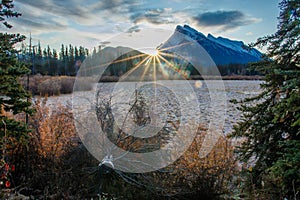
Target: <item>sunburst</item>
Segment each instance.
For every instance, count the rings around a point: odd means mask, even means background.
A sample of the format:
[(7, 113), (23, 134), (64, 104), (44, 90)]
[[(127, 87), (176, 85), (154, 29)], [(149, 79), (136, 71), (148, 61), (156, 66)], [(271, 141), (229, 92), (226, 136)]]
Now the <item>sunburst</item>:
[(178, 48), (191, 44), (191, 42), (186, 42), (184, 43), (183, 43), (171, 46), (159, 48), (146, 48), (140, 51), (143, 53), (136, 55), (132, 55), (128, 57), (114, 60), (115, 61), (104, 63), (98, 64), (97, 66), (93, 66), (88, 68), (88, 71), (93, 70), (98, 67), (103, 67), (107, 66), (111, 64), (121, 64), (124, 62), (132, 60), (140, 60), (136, 63), (134, 63), (130, 70), (125, 73), (121, 78), (121, 80), (126, 80), (126, 78), (136, 70), (141, 67), (143, 67), (143, 70), (141, 75), (139, 79), (140, 81), (144, 81), (144, 79), (147, 73), (151, 72), (150, 76), (152, 76), (152, 80), (155, 81), (157, 80), (157, 74), (155, 74), (159, 71), (162, 72), (163, 79), (167, 79), (169, 76), (167, 68), (169, 68), (173, 70), (178, 72), (178, 70), (175, 64), (176, 63), (170, 62), (168, 58), (179, 58), (177, 54), (171, 53), (171, 52), (177, 48)]

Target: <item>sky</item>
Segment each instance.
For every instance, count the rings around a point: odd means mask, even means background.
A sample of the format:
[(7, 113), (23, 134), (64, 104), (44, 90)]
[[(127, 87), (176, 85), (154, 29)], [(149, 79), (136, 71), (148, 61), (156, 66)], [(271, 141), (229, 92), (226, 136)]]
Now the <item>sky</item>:
[[(153, 29), (166, 29), (174, 32), (177, 25), (182, 25), (187, 24), (206, 35), (210, 33), (217, 37), (220, 36), (249, 43), (254, 42), (257, 38), (276, 32), (277, 18), (279, 14), (278, 4), (280, 0), (83, 0), (15, 0), (15, 10), (23, 14), (20, 18), (7, 20), (14, 26), (9, 32), (19, 32), (27, 36), (31, 33), (33, 46), (40, 41), (42, 46), (50, 45), (51, 48), (59, 49), (62, 44), (70, 44), (78, 46), (83, 46), (91, 49), (102, 44), (110, 38), (122, 33), (135, 33), (148, 28)], [(8, 31), (1, 27), (0, 31)]]

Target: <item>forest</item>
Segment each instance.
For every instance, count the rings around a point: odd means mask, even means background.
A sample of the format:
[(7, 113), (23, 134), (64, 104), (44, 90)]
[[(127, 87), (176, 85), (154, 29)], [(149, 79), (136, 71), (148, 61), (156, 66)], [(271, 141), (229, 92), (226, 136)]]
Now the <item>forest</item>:
[[(100, 46), (96, 49), (95, 46), (91, 52), (88, 49), (81, 46), (77, 47), (70, 44), (66, 45), (62, 44), (60, 50), (52, 49), (48, 44), (46, 48), (42, 49), (40, 41), (38, 44), (34, 45), (22, 43), (21, 47), (18, 52), (18, 60), (27, 64), (31, 71), (31, 75), (42, 74), (40, 75), (59, 76), (75, 76), (80, 67), (83, 62), (89, 63), (90, 61), (97, 62), (94, 58), (99, 57), (105, 52), (107, 51), (105, 46)], [(233, 64), (221, 65), (216, 66), (222, 76), (241, 75), (258, 75), (258, 72), (250, 68), (249, 64), (231, 63)], [(130, 70), (132, 66), (132, 62), (133, 61), (129, 60), (121, 63), (117, 66), (111, 66), (110, 72), (110, 76), (120, 76), (120, 74), (123, 74)], [(122, 55), (119, 60), (133, 55), (142, 54), (141, 52), (132, 52), (134, 53)], [(200, 75), (191, 65), (189, 70), (191, 75)], [(173, 60), (170, 57), (169, 60)], [(94, 62), (93, 65), (97, 65)]]

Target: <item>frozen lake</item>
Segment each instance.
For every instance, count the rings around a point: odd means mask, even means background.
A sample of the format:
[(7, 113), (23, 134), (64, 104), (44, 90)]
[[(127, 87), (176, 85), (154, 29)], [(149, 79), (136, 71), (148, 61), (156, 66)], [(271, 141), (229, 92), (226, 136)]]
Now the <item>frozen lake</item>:
[[(183, 103), (182, 99), (191, 96), (191, 91), (194, 91), (194, 95), (196, 95), (198, 100), (197, 102), (200, 109), (200, 124), (205, 127), (211, 119), (211, 112), (224, 114), (225, 123), (224, 124), (223, 133), (226, 134), (230, 132), (233, 126), (240, 118), (241, 113), (235, 108), (235, 105), (229, 102), (232, 99), (240, 100), (244, 98), (252, 97), (260, 92), (260, 88), (259, 86), (262, 81), (228, 80), (222, 81), (218, 80), (198, 81), (193, 80), (191, 81), (178, 81), (174, 82), (170, 81), (157, 82), (158, 88), (155, 93), (151, 90), (152, 86), (147, 89), (147, 85), (151, 85), (153, 83), (132, 83), (128, 82), (108, 83), (102, 83), (100, 87), (96, 88), (94, 91), (80, 92), (80, 96), (87, 97), (94, 100), (96, 91), (101, 90), (102, 96), (118, 96), (114, 102), (114, 109), (115, 113), (125, 112), (133, 95), (135, 89), (144, 87), (144, 91), (149, 91), (145, 98), (156, 104), (156, 113), (165, 111), (167, 110), (162, 108), (168, 104), (160, 103), (165, 102), (169, 99), (169, 104), (176, 107), (175, 109), (185, 107), (188, 112), (189, 108), (191, 112), (195, 111), (187, 101)], [(72, 94), (68, 95), (64, 95), (52, 97), (49, 97), (48, 104), (52, 106), (55, 106), (59, 104), (64, 105), (72, 105)], [(123, 93), (119, 91), (125, 89), (126, 98), (119, 96)], [(212, 109), (211, 103), (213, 98), (214, 104)], [(216, 117), (212, 120), (220, 120)], [(224, 88), (220, 87), (224, 84)]]

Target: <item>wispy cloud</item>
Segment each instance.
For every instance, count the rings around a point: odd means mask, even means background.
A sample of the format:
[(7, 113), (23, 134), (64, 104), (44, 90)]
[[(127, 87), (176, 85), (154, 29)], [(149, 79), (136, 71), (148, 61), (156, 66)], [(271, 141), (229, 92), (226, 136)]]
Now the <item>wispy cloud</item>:
[(24, 5), (31, 6), (33, 10), (37, 10), (47, 12), (45, 13), (50, 13), (57, 16), (64, 16), (64, 17), (73, 19), (78, 20), (85, 18), (89, 18), (90, 17), (89, 10), (85, 7), (80, 4), (78, 0), (70, 0), (66, 1), (56, 0), (40, 0), (36, 1), (20, 0), (15, 1), (19, 4), (16, 5), (22, 6)]
[(136, 0), (103, 0), (99, 1), (95, 0), (88, 0), (84, 1), (78, 0), (40, 0), (36, 1), (20, 0), (16, 0), (16, 5), (23, 11), (23, 7), (29, 8), (33, 12), (41, 12), (50, 14), (54, 17), (62, 17), (69, 20), (82, 25), (102, 24), (98, 22), (102, 22), (103, 25), (108, 20), (116, 19), (120, 21), (122, 15), (122, 19), (126, 19), (126, 15), (139, 7), (140, 3)]
[(108, 11), (114, 14), (114, 15), (123, 14), (124, 14), (138, 10), (141, 5), (142, 5), (141, 1), (135, 0), (100, 0), (102, 1), (97, 1), (93, 3), (90, 4), (89, 9), (93, 14), (95, 12)]
[(222, 30), (226, 30), (233, 29), (238, 27), (247, 25), (255, 23), (261, 20), (259, 19), (251, 17), (250, 17), (246, 15), (240, 11), (235, 10), (233, 11), (222, 11), (208, 12), (202, 13), (192, 18), (198, 23), (198, 25), (206, 27), (217, 26), (222, 27)]
[(17, 10), (23, 14), (19, 19), (11, 19), (12, 25), (14, 25), (13, 31), (20, 32), (24, 34), (32, 33), (35, 38), (44, 38), (48, 42), (47, 37), (50, 36), (57, 39), (59, 43), (65, 42), (60, 40), (70, 40), (71, 36), (74, 36), (73, 42), (77, 36), (79, 41), (96, 41), (103, 40), (104, 35), (110, 37), (115, 34), (126, 32), (133, 33), (145, 28), (163, 28), (173, 30), (179, 24), (189, 24), (198, 28), (202, 31), (210, 32), (212, 26), (214, 31), (232, 30), (238, 27), (252, 24), (260, 20), (237, 10), (233, 11), (226, 11), (204, 12), (205, 6), (205, 0), (200, 0), (196, 2), (192, 0), (174, 0), (166, 2), (158, 0), (85, 0), (22, 0), (14, 0)]
[[(84, 1), (78, 0), (69, 0), (65, 1), (59, 0), (40, 0), (36, 1), (20, 0), (16, 0), (17, 6), (22, 10), (23, 16), (17, 23), (22, 24), (31, 29), (41, 31), (46, 29), (59, 31), (69, 26), (74, 26), (74, 24), (81, 27), (85, 26), (88, 28), (91, 26), (105, 26), (108, 24), (131, 23), (130, 27), (146, 23), (154, 25), (160, 25), (175, 24), (189, 22), (196, 22), (199, 26), (204, 27), (218, 26), (222, 28), (222, 30), (227, 30), (257, 22), (260, 19), (250, 17), (239, 11), (224, 11), (206, 12), (196, 15), (193, 13), (198, 8), (188, 8), (195, 10), (191, 12), (188, 11), (186, 7), (174, 9), (165, 7), (156, 8), (147, 1), (129, 0), (103, 0), (99, 1), (95, 0), (88, 0)], [(180, 18), (180, 16), (184, 16), (184, 18)]]
[(137, 24), (141, 22), (148, 22), (152, 24), (166, 24), (175, 23), (175, 21), (172, 13), (172, 9), (168, 8), (162, 8), (164, 9), (158, 8), (156, 9), (151, 9), (141, 12), (136, 13), (131, 15), (130, 18), (131, 19), (133, 23)]
[(142, 29), (137, 25), (134, 26), (129, 28), (126, 32), (129, 33), (138, 32)]

